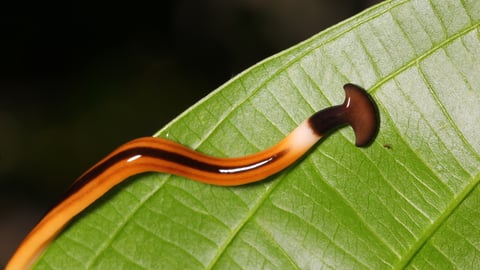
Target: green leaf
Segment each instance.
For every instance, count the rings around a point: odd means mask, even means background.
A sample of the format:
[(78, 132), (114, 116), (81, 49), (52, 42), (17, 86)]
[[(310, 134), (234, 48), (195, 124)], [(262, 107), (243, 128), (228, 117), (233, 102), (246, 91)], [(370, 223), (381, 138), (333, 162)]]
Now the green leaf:
[(219, 156), (240, 156), (258, 151), (274, 144), (315, 111), (343, 101), (343, 83), (352, 82), (366, 87), (377, 102), (381, 116), (381, 127), (375, 142), (369, 148), (355, 148), (352, 130), (345, 128), (324, 140), (296, 165), (261, 183), (238, 187), (216, 187), (165, 174), (146, 173), (120, 185), (83, 213), (52, 243), (36, 265), (40, 269), (161, 269), (194, 269), (198, 268), (239, 269), (271, 268), (400, 269), (477, 268), (480, 264), (480, 138), (477, 126), (480, 120), (480, 0), (411, 1), (402, 0), (385, 2), (256, 65), (231, 80), (172, 122), (157, 135), (177, 141), (203, 152)]

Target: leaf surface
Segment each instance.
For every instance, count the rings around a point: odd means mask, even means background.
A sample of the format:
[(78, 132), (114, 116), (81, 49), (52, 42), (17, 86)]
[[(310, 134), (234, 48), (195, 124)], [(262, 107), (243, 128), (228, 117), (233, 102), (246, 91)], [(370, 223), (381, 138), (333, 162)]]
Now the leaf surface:
[(342, 84), (353, 82), (366, 88), (377, 102), (381, 117), (381, 127), (375, 142), (368, 148), (355, 148), (352, 130), (345, 128), (323, 140), (304, 158), (292, 167), (260, 183), (238, 187), (216, 187), (165, 174), (147, 173), (137, 176), (114, 189), (83, 213), (52, 243), (36, 265), (37, 269), (200, 269), (204, 268), (227, 269), (320, 269), (403, 269), (474, 268), (480, 265), (480, 190), (480, 138), (478, 128), (480, 117), (480, 0), (413, 1), (403, 0), (385, 2), (315, 36), (250, 68), (225, 84), (162, 129), (156, 136), (169, 138), (211, 155), (229, 157), (250, 154), (275, 144), (313, 112), (343, 101)]

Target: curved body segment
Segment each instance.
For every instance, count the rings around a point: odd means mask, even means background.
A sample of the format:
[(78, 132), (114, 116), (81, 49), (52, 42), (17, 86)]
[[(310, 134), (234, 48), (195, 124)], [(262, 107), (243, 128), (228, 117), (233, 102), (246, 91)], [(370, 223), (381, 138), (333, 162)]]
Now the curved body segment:
[(378, 119), (375, 106), (364, 90), (352, 84), (345, 85), (346, 98), (343, 104), (327, 108), (316, 113), (302, 123), (279, 143), (261, 152), (243, 157), (231, 158), (219, 158), (200, 153), (175, 142), (166, 139), (150, 137), (136, 139), (121, 146), (88, 170), (76, 180), (63, 199), (47, 213), (22, 242), (8, 263), (6, 270), (28, 269), (45, 248), (61, 231), (71, 219), (115, 186), (129, 177), (143, 172), (154, 171), (178, 175), (207, 184), (223, 186), (233, 186), (246, 184), (262, 180), (286, 168), (296, 161), (303, 155), (327, 133), (343, 125), (350, 124), (353, 128), (355, 133), (357, 146), (363, 146), (367, 144), (374, 138), (378, 125)]

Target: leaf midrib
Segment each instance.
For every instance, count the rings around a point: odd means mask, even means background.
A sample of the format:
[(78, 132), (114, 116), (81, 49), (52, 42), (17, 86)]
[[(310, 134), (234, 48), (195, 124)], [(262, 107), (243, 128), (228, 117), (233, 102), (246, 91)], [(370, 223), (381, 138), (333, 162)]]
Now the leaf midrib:
[[(480, 174), (477, 174), (451, 202), (445, 210), (415, 243), (405, 254), (393, 269), (402, 269), (410, 263), (415, 257), (414, 255), (419, 251), (441, 226), (448, 217), (452, 215), (465, 199), (474, 189), (478, 184), (480, 180)], [(442, 41), (420, 55), (384, 76), (369, 88), (369, 94), (374, 95), (385, 84), (407, 69), (412, 67), (455, 40), (464, 36), (480, 26), (480, 22), (474, 23)], [(315, 45), (293, 58), (280, 68), (274, 72), (239, 102), (235, 104), (235, 107), (240, 106), (261, 89), (269, 82), (279, 74), (286, 70), (305, 56), (309, 54), (313, 51), (337, 39), (353, 29), (358, 27), (390, 11), (394, 8), (403, 4), (408, 1), (402, 1), (392, 6), (367, 19), (360, 21), (354, 26), (347, 30), (338, 32), (337, 34)], [(218, 251), (216, 255), (206, 269), (212, 269), (233, 240), (250, 219), (258, 210), (262, 204), (275, 189), (281, 181), (281, 179), (277, 179), (268, 191), (263, 194), (261, 198), (252, 210), (248, 212), (244, 219), (240, 222), (231, 235)], [(213, 133), (231, 114), (234, 110), (232, 109), (222, 116), (214, 126), (206, 132), (206, 136), (193, 147), (196, 148), (207, 140)], [(273, 57), (278, 57), (287, 53), (295, 50), (302, 46), (309, 47), (308, 43), (301, 43), (293, 48)], [(252, 69), (272, 59), (269, 58), (264, 61), (252, 67)], [(469, 150), (475, 152), (471, 145), (467, 143)], [(454, 125), (456, 133), (459, 133), (458, 128)], [(168, 124), (163, 130), (167, 130), (169, 126)], [(462, 142), (466, 139), (462, 137)]]
[[(450, 217), (461, 204), (476, 187), (480, 181), (480, 173), (470, 180), (469, 184), (457, 194), (445, 210), (425, 232), (407, 252), (394, 268), (395, 269), (404, 269), (415, 257), (415, 255), (438, 230), (448, 217)], [(416, 57), (406, 64), (396, 70), (385, 76), (370, 88), (370, 93), (373, 95), (385, 84), (407, 69), (417, 64), (432, 54), (455, 40), (464, 36), (470, 32), (476, 29), (480, 26), (480, 21), (479, 23), (475, 23), (467, 27), (453, 35), (426, 51), (420, 56)], [(475, 152), (470, 143), (465, 143), (465, 138), (461, 135), (461, 139), (472, 153), (476, 153)], [(451, 125), (454, 127), (456, 134), (461, 134), (456, 125)], [(448, 113), (444, 114), (449, 120), (453, 122)], [(445, 113), (443, 106), (441, 111)], [(474, 156), (478, 159), (480, 157)]]
[(414, 255), (422, 249), (422, 248), (427, 242), (439, 229), (444, 223), (455, 211), (461, 204), (474, 190), (478, 185), (480, 181), (480, 173), (478, 173), (465, 187), (451, 202), (446, 209), (443, 214), (439, 216), (436, 221), (432, 224), (418, 240), (406, 254), (405, 259), (401, 260), (394, 269), (404, 269), (415, 257)]

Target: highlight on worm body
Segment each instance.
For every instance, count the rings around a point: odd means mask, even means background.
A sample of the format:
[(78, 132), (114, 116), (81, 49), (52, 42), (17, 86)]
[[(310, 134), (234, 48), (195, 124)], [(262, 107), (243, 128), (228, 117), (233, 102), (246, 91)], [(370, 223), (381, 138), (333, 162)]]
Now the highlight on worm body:
[(176, 142), (161, 138), (147, 137), (134, 140), (122, 145), (88, 170), (76, 180), (63, 199), (47, 213), (26, 237), (15, 252), (7, 265), (6, 270), (27, 269), (33, 265), (35, 261), (45, 248), (61, 231), (70, 221), (74, 217), (119, 183), (133, 175), (149, 171), (153, 171), (178, 175), (203, 183), (222, 186), (233, 186), (246, 184), (259, 181), (277, 173), (294, 163), (324, 136), (345, 125), (349, 125), (353, 128), (355, 136), (355, 145), (360, 146), (366, 146), (373, 140), (378, 129), (379, 121), (376, 106), (368, 94), (360, 87), (353, 84), (346, 84), (344, 88), (345, 92), (345, 101), (341, 104), (324, 109), (314, 114), (303, 122), (282, 140), (275, 145), (258, 153), (242, 157), (226, 158), (213, 157), (193, 150)]

